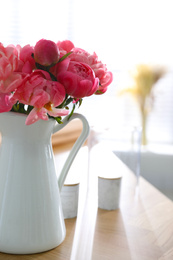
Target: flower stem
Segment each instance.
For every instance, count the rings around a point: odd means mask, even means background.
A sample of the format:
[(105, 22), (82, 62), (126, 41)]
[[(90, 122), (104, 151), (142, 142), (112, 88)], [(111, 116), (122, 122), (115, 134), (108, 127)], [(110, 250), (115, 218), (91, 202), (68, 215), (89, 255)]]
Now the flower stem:
[(147, 111), (145, 109), (141, 109), (141, 115), (142, 119), (141, 117), (142, 121), (142, 145), (147, 145), (147, 137), (146, 132), (147, 118)]

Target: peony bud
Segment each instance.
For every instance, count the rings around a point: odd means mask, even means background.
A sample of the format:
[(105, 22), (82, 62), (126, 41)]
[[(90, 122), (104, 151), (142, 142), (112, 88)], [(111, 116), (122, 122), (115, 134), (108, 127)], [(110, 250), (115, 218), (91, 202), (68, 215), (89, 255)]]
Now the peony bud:
[(42, 39), (36, 43), (34, 50), (34, 56), (35, 62), (41, 65), (45, 66), (49, 66), (57, 63), (59, 59), (60, 56), (58, 47), (57, 46), (54, 42), (49, 40)]

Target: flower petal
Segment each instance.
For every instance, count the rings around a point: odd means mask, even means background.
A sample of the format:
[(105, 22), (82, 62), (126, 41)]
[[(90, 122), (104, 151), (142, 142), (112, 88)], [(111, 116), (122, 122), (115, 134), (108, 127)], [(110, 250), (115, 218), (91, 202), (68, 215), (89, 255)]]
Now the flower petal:
[(55, 117), (60, 116), (65, 116), (69, 114), (69, 111), (65, 109), (52, 108), (51, 110), (47, 110), (47, 113), (51, 116)]
[(0, 112), (7, 112), (11, 110), (13, 105), (15, 104), (11, 101), (12, 94), (10, 93), (5, 93), (7, 94), (1, 93), (0, 94)]
[(26, 125), (30, 125), (36, 122), (41, 119), (44, 120), (48, 120), (47, 111), (45, 108), (37, 109), (39, 108), (33, 108), (27, 117), (25, 123)]

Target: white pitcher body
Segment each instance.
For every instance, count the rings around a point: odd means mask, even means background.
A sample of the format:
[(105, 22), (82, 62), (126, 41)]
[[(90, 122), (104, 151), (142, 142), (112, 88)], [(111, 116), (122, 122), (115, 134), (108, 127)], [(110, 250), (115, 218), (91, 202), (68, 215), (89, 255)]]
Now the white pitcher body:
[[(47, 121), (40, 120), (34, 124), (29, 126), (25, 125), (26, 116), (22, 114), (16, 114), (12, 112), (0, 114), (0, 129), (2, 136), (2, 140), (0, 152), (0, 252), (19, 254), (26, 254), (37, 253), (49, 250), (56, 247), (64, 240), (66, 231), (64, 221), (60, 198), (60, 189), (57, 178), (54, 161), (54, 157), (51, 142), (51, 136), (57, 127), (55, 120), (51, 119)], [(60, 175), (64, 181), (69, 168)], [(87, 138), (87, 133), (83, 137), (83, 141)], [(79, 150), (79, 144), (77, 148)], [(74, 152), (72, 152), (74, 157)], [(70, 163), (72, 163), (73, 158)]]

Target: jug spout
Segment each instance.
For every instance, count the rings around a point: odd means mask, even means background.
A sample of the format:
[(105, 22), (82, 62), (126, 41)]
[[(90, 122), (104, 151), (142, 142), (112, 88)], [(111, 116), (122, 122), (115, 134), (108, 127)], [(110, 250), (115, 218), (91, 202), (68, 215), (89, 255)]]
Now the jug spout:
[(61, 125), (56, 125), (53, 132), (55, 133), (64, 127), (71, 121), (74, 119), (79, 119), (82, 121), (83, 127), (82, 131), (80, 135), (73, 146), (68, 156), (61, 172), (58, 179), (59, 190), (61, 190), (62, 187), (71, 165), (76, 155), (83, 144), (87, 138), (88, 137), (90, 128), (88, 122), (84, 116), (80, 114), (76, 113), (74, 113), (69, 119), (66, 117)]

